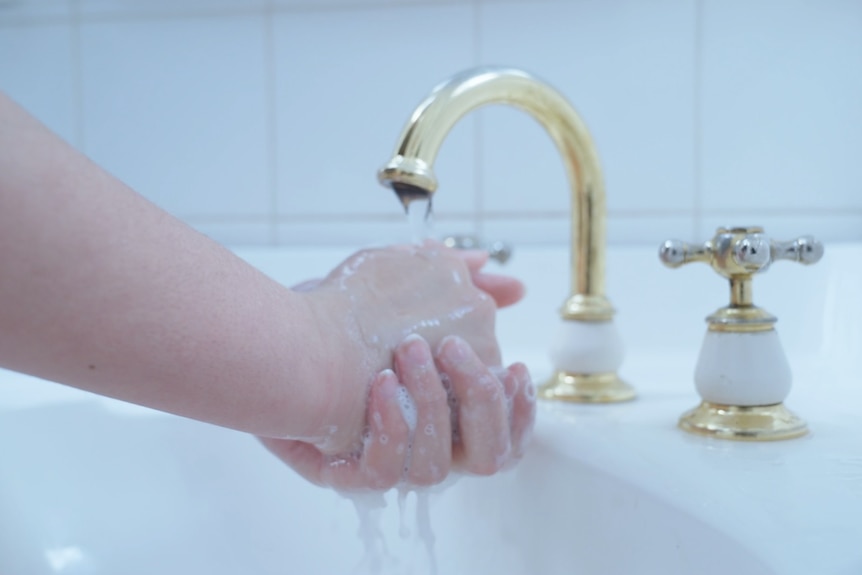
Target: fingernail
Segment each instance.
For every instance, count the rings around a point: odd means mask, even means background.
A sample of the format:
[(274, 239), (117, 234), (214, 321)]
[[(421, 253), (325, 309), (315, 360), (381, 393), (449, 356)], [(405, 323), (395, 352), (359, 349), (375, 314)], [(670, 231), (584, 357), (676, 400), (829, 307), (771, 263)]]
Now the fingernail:
[(396, 374), (390, 369), (386, 369), (379, 373), (378, 388), (378, 393), (381, 398), (386, 399), (390, 399), (395, 398), (398, 394), (399, 383)]
[(414, 333), (406, 337), (403, 344), (405, 346), (407, 357), (411, 362), (417, 365), (424, 365), (432, 361), (431, 355), (426, 341), (419, 335)]
[(469, 357), (470, 348), (466, 341), (457, 336), (448, 336), (441, 341), (440, 347), (441, 352), (439, 355), (446, 361), (453, 364), (461, 364), (467, 361)]

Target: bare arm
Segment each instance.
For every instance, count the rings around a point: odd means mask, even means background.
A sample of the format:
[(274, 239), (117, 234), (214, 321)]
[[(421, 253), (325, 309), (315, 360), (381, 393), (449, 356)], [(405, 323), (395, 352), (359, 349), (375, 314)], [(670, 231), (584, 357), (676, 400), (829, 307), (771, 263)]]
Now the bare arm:
[(0, 366), (184, 416), (272, 438), (294, 438), (314, 443), (334, 453), (353, 448), (362, 435), (369, 389), (378, 372), (393, 367), (393, 352), (408, 334), (421, 335), (434, 350), (447, 335), (459, 335), (488, 367), (500, 365), (500, 355), (494, 332), (495, 307), (515, 303), (523, 293), (518, 281), (479, 272), (486, 258), (431, 246), (359, 252), (311, 289), (300, 293), (281, 286), (213, 241), (175, 219), (93, 164), (0, 93)]
[(163, 212), (60, 140), (0, 93), (0, 365), (95, 392), (225, 426), (265, 435), (303, 432), (301, 418), (291, 418), (300, 429), (285, 429), (286, 416), (298, 411), (291, 398), (309, 404), (297, 383), (321, 377), (323, 345), (312, 311), (304, 299), (267, 278), (222, 247)]

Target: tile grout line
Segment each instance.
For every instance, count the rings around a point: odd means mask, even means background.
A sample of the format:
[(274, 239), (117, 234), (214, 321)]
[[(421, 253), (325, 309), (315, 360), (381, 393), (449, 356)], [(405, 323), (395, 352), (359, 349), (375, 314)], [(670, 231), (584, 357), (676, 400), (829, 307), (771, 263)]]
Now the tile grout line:
[[(257, 216), (221, 216), (186, 214), (176, 214), (180, 219), (202, 224), (243, 224), (268, 223), (272, 221), (279, 223), (303, 223), (328, 224), (351, 223), (382, 224), (402, 222), (402, 216), (398, 214), (366, 214), (359, 216), (353, 213), (344, 213), (324, 214), (295, 214), (278, 216), (273, 219), (270, 213)], [(556, 213), (495, 212), (488, 214), (487, 221), (547, 222), (559, 222), (568, 221), (570, 213), (562, 212)], [(645, 216), (643, 212), (625, 212), (613, 211), (608, 213), (609, 219), (625, 218), (650, 219), (667, 217), (674, 218), (686, 218), (686, 210), (681, 210), (662, 213), (650, 213)], [(756, 210), (756, 215), (771, 217), (786, 217), (811, 216), (813, 211), (801, 209), (776, 211), (770, 210)], [(475, 220), (473, 215), (470, 211), (438, 214), (434, 218), (444, 222), (467, 222)], [(862, 209), (844, 210), (829, 210), (816, 214), (820, 217), (830, 218), (847, 216), (857, 218), (862, 216)], [(734, 215), (734, 211), (719, 210), (705, 214), (710, 217), (718, 217), (724, 215)]]
[[(466, 4), (473, 0), (425, 0), (406, 3), (398, 2), (371, 2), (320, 4), (309, 2), (296, 5), (280, 4), (271, 0), (250, 7), (232, 6), (228, 7), (190, 8), (175, 11), (160, 9), (127, 12), (114, 10), (93, 11), (81, 10), (81, 17), (85, 20), (105, 23), (150, 20), (176, 20), (202, 18), (223, 18), (241, 16), (253, 16), (265, 13), (278, 14), (282, 13), (305, 14), (390, 9), (411, 9), (417, 7), (456, 6)], [(64, 17), (53, 16), (30, 16), (17, 22), (7, 23), (0, 22), (0, 27), (21, 24), (40, 24), (51, 19), (55, 21)]]
[(704, 217), (703, 208), (702, 155), (703, 151), (702, 102), (703, 60), (702, 53), (703, 31), (703, 0), (695, 0), (694, 40), (694, 68), (693, 91), (693, 154), (694, 158), (693, 173), (693, 211), (692, 230), (693, 236), (692, 241), (699, 241), (703, 234)]
[(268, 174), (270, 193), (269, 236), (271, 245), (278, 245), (278, 215), (279, 211), (278, 184), (278, 134), (277, 123), (278, 115), (276, 99), (277, 93), (277, 71), (275, 63), (274, 28), (274, 18), (272, 10), (268, 7), (264, 16), (265, 83), (266, 101), (265, 105), (267, 122), (267, 152)]
[[(481, 109), (475, 113), (473, 121), (474, 175), (474, 232), (479, 241), (483, 241), (485, 230), (484, 203), (484, 176), (483, 115)], [(482, 27), (481, 23), (482, 11), (481, 0), (473, 0), (473, 41), (472, 45), (474, 66), (479, 66), (482, 59), (481, 48), (481, 35)]]
[(74, 129), (75, 147), (84, 154), (86, 147), (83, 77), (83, 67), (81, 35), (80, 0), (69, 0), (70, 14), (69, 24), (70, 28), (70, 56), (72, 68), (72, 82), (73, 104), (75, 120)]

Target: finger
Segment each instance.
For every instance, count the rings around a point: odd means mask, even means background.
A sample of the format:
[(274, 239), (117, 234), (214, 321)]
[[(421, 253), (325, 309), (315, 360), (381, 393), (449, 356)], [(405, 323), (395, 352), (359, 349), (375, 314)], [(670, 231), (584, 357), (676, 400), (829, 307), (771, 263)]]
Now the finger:
[(449, 336), (441, 343), (438, 358), (442, 372), (447, 375), (458, 403), (458, 420), (460, 438), (459, 451), (452, 456), (466, 471), (482, 475), (489, 475), (499, 471), (508, 458), (510, 449), (509, 436), (509, 420), (503, 386), (465, 341), (455, 336)]
[(474, 286), (489, 294), (494, 300), (498, 308), (506, 307), (514, 304), (521, 300), (525, 293), (525, 289), (524, 285), (520, 280), (507, 276), (476, 272), (472, 272), (472, 279)]
[(535, 420), (536, 400), (536, 390), (529, 372), (524, 364), (516, 363), (508, 367), (506, 379), (513, 391), (511, 398), (510, 428), (511, 460), (516, 461), (522, 457), (530, 440)]
[(369, 398), (369, 434), (365, 444), (362, 467), (367, 486), (376, 489), (388, 489), (395, 485), (402, 479), (406, 462), (410, 432), (399, 405), (399, 382), (395, 374), (390, 370), (384, 370), (375, 379), (372, 385)]
[(260, 438), (265, 446), (307, 480), (315, 484), (345, 491), (370, 488), (377, 489), (387, 489), (398, 483), (402, 477), (404, 470), (409, 430), (399, 407), (398, 394), (399, 385), (394, 373), (386, 369), (374, 379), (369, 396), (369, 435), (364, 443), (364, 453), (344, 456), (328, 456), (323, 454), (312, 444), (300, 441), (265, 438)]
[(458, 249), (453, 249), (454, 254), (466, 264), (471, 273), (476, 273), (486, 264), (489, 258), (489, 254), (486, 250), (472, 249), (466, 249), (462, 250)]
[(416, 426), (413, 432), (412, 453), (406, 479), (410, 484), (423, 486), (432, 485), (440, 482), (448, 475), (451, 458), (451, 420), (447, 394), (439, 377), (428, 343), (418, 335), (411, 335), (395, 349), (395, 366), (401, 382), (412, 397), (417, 413)]

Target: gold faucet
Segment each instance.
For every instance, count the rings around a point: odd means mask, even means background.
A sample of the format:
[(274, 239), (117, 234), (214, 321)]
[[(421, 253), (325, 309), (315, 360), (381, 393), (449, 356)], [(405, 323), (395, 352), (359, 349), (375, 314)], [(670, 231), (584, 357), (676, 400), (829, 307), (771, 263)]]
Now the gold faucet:
[(394, 190), (405, 207), (413, 200), (430, 197), (439, 186), (432, 168), (439, 148), (454, 125), (470, 111), (488, 104), (507, 104), (527, 112), (545, 128), (562, 156), (571, 190), (571, 294), (559, 311), (564, 322), (559, 334), (564, 339), (555, 346), (555, 376), (540, 388), (540, 396), (547, 399), (586, 402), (606, 402), (633, 399), (635, 391), (617, 376), (616, 371), (622, 361), (622, 346), (612, 323), (614, 309), (604, 294), (606, 202), (604, 185), (597, 153), (588, 130), (574, 109), (558, 91), (521, 70), (501, 67), (484, 67), (464, 71), (437, 86), (414, 111), (399, 138), (394, 157), (378, 173), (378, 181)]

